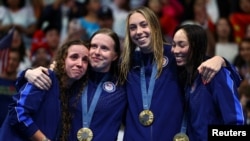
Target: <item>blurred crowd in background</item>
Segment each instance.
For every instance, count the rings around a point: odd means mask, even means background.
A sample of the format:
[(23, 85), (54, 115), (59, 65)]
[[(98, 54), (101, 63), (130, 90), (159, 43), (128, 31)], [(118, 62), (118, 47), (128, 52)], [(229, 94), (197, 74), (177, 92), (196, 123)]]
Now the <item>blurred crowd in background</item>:
[(72, 40), (80, 38), (86, 41), (95, 32), (101, 28), (111, 28), (119, 35), (121, 43), (121, 48), (125, 35), (125, 30), (126, 18), (130, 10), (140, 6), (146, 6), (152, 9), (158, 15), (162, 31), (167, 41), (171, 43), (171, 39), (174, 29), (181, 24), (200, 24), (207, 32), (209, 41), (208, 46), (207, 55), (211, 56), (220, 55), (236, 66), (243, 80), (239, 90), (241, 101), (247, 117), (250, 119), (250, 0), (0, 0), (0, 40), (14, 27), (14, 34), (9, 48), (0, 50), (0, 126), (7, 112), (7, 107), (12, 95), (16, 92), (14, 87), (18, 72), (30, 68), (41, 66), (49, 67), (58, 48), (66, 41)]

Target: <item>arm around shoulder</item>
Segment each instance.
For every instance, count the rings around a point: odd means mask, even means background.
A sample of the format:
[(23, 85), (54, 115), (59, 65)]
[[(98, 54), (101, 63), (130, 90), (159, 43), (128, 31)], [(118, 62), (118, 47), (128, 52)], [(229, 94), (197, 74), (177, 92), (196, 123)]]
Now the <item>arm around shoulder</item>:
[(52, 83), (51, 84), (51, 79), (49, 77), (49, 69), (44, 67), (37, 67), (39, 68), (32, 69), (28, 69), (25, 74), (24, 76), (28, 82), (32, 83), (33, 84), (39, 88), (44, 90), (48, 90), (50, 87)]

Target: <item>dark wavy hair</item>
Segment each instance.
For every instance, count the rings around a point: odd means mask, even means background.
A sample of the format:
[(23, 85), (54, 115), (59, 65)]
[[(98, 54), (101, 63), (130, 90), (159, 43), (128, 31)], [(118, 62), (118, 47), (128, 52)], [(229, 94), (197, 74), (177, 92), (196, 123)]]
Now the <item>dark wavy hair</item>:
[(69, 109), (73, 105), (70, 105), (69, 101), (73, 96), (77, 95), (76, 101), (78, 99), (79, 99), (83, 90), (87, 83), (87, 74), (84, 75), (81, 79), (77, 80), (69, 87), (66, 82), (67, 82), (68, 76), (65, 71), (65, 60), (68, 54), (68, 49), (73, 45), (83, 45), (89, 49), (89, 45), (88, 43), (81, 40), (75, 40), (67, 42), (61, 46), (57, 52), (55, 59), (56, 64), (54, 70), (59, 80), (60, 91), (60, 95), (62, 110), (62, 119), (61, 128), (62, 128), (60, 137), (60, 141), (67, 141), (68, 139), (69, 132), (71, 127), (72, 114)]

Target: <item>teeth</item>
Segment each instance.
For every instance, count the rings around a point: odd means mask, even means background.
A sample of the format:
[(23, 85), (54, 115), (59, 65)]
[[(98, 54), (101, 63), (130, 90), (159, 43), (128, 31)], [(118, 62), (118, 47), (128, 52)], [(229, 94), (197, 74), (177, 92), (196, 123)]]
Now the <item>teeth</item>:
[(175, 57), (178, 58), (182, 58), (184, 57), (178, 56)]
[(140, 38), (136, 39), (139, 41), (144, 39), (144, 37), (142, 37)]
[(182, 60), (182, 57), (175, 57), (177, 61), (178, 60)]

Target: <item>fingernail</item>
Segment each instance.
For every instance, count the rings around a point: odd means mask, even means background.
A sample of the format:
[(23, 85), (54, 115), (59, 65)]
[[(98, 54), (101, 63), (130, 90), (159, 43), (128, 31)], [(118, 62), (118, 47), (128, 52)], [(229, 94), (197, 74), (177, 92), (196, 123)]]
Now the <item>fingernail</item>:
[(202, 81), (204, 85), (208, 84), (206, 83), (208, 82), (204, 80)]

